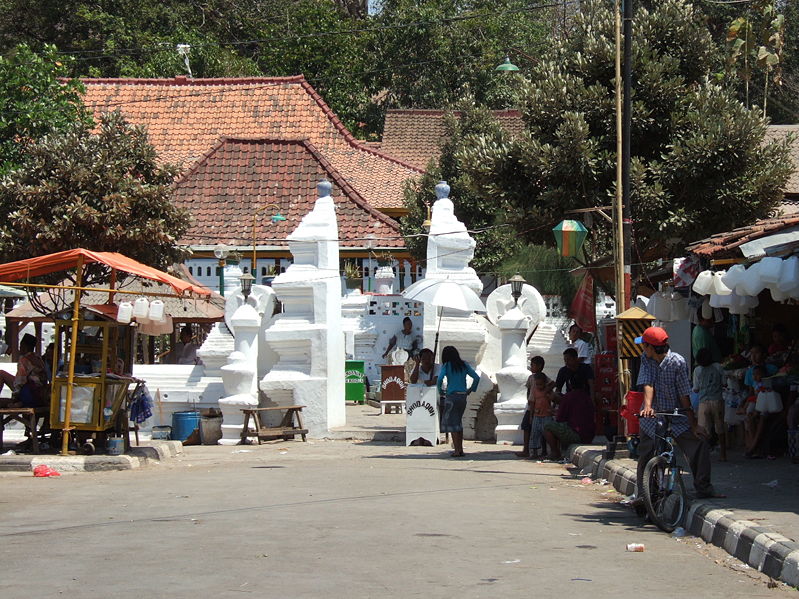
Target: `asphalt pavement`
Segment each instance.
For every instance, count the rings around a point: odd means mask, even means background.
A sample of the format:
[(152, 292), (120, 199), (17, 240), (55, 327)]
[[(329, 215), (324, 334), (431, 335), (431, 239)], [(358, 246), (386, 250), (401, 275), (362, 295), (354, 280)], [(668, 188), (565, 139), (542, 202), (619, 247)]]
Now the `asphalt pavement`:
[[(797, 592), (780, 583), (770, 588), (768, 578), (694, 536), (676, 539), (645, 525), (620, 503), (622, 496), (607, 485), (585, 481), (570, 465), (542, 464), (516, 459), (507, 448), (466, 442), (467, 458), (450, 459), (446, 448), (404, 447), (393, 444), (339, 441), (293, 442), (239, 447), (187, 447), (181, 456), (140, 469), (114, 472), (86, 472), (43, 479), (20, 473), (0, 473), (0, 504), (0, 597), (254, 597), (523, 597), (567, 594), (570, 598), (624, 597), (795, 597)], [(644, 552), (626, 552), (627, 543), (645, 544)]]

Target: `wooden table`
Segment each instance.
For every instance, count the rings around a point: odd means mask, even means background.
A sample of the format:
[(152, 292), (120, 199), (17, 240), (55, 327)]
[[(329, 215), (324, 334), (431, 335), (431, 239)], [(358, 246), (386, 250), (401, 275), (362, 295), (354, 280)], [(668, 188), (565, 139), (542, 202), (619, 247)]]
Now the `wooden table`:
[(32, 449), (34, 454), (39, 454), (39, 449), (37, 425), (39, 418), (47, 418), (49, 414), (49, 407), (26, 408), (21, 406), (16, 408), (0, 408), (0, 451), (3, 451), (3, 434), (6, 425), (13, 421), (21, 423), (29, 428), (32, 441)]
[[(256, 436), (259, 446), (263, 438), (276, 438), (283, 437), (285, 441), (300, 434), (304, 442), (309, 431), (303, 427), (301, 412), (305, 406), (277, 406), (261, 408), (250, 408), (241, 410), (244, 414), (244, 421), (241, 436), (241, 444), (247, 444), (247, 437)], [(280, 424), (276, 427), (266, 427), (261, 424), (260, 412), (285, 411)], [(255, 426), (255, 431), (249, 431), (249, 423), (251, 417)]]

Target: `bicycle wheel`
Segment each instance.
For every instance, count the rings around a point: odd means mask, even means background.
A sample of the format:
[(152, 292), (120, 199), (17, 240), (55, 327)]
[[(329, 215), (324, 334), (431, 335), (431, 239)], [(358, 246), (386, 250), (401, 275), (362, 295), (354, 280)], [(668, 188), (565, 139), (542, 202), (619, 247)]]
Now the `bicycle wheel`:
[(643, 497), (646, 508), (653, 523), (665, 532), (671, 532), (680, 525), (684, 516), (687, 503), (687, 496), (679, 469), (674, 472), (664, 456), (655, 456), (646, 463), (643, 475)]

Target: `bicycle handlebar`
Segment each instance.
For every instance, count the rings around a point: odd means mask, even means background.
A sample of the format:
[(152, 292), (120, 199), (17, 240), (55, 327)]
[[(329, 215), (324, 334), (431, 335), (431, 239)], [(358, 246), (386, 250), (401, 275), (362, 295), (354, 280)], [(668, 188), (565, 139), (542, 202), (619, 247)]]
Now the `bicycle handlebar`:
[[(691, 409), (687, 408), (676, 408), (670, 412), (655, 412), (653, 417), (666, 416), (676, 416), (687, 417), (687, 412)], [(635, 414), (639, 419), (644, 417), (639, 412)]]

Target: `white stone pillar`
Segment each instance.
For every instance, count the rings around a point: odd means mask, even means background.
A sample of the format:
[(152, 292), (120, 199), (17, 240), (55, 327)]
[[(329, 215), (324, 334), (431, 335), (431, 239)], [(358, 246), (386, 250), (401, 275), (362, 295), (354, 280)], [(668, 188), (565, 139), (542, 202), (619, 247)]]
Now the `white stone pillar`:
[(497, 419), (496, 436), (498, 444), (520, 444), (522, 440), (522, 432), (519, 425), (526, 408), (527, 396), (525, 384), (530, 374), (526, 364), (525, 337), (530, 319), (515, 305), (497, 321), (501, 336), (502, 358), (502, 368), (495, 373), (500, 393), (498, 402), (494, 406), (494, 412)]
[(285, 308), (283, 313), (277, 315), (265, 334), (266, 341), (278, 357), (275, 365), (261, 380), (260, 387), (273, 405), (304, 405), (303, 419), (312, 437), (324, 436), (330, 428), (345, 425), (344, 372), (345, 339), (342, 325), (338, 233), (335, 205), (330, 193), (332, 185), (325, 180), (317, 185), (319, 196), (312, 211), (303, 218), (300, 224), (287, 239), (295, 262), (273, 281), (272, 287)]
[(259, 314), (251, 304), (243, 304), (238, 307), (230, 320), (234, 336), (234, 351), (230, 354), (227, 364), (221, 368), (223, 383), (227, 395), (219, 400), (219, 405), (223, 415), (222, 437), (219, 441), (219, 445), (235, 445), (239, 443), (243, 424), (243, 414), (240, 409), (258, 407), (257, 386), (257, 369), (258, 337), (261, 321)]
[[(427, 245), (427, 265), (425, 279), (451, 280), (469, 287), (479, 295), (483, 288), (483, 284), (469, 263), (473, 257), (476, 244), (463, 223), (456, 218), (453, 201), (449, 197), (450, 188), (444, 180), (435, 187), (437, 199), (432, 208), (430, 233)], [(449, 345), (455, 346), (463, 359), (476, 367), (480, 360), (485, 341), (486, 330), (481, 321), (472, 313), (443, 309), (439, 320), (438, 310), (431, 306), (426, 306), (424, 314), (424, 346), (433, 349), (437, 330), (439, 330), (438, 361), (442, 347)], [(464, 419), (464, 438), (474, 439), (477, 412), (486, 394), (494, 388), (494, 382), (481, 372), (481, 379), (477, 392), (470, 394)]]

